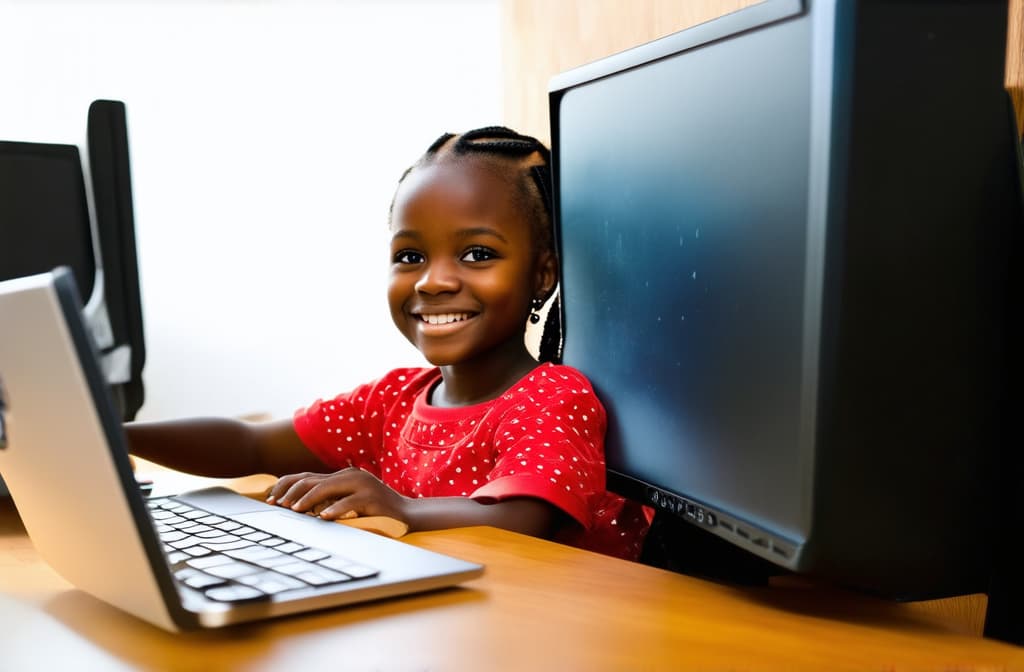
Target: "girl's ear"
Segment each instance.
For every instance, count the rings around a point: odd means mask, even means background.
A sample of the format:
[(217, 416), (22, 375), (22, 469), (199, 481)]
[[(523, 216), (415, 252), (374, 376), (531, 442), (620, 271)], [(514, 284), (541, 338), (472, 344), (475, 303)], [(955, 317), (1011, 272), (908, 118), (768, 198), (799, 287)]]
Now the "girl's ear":
[(557, 283), (558, 277), (558, 267), (557, 260), (553, 252), (549, 250), (541, 253), (536, 269), (535, 288), (534, 295), (546, 301), (551, 296)]

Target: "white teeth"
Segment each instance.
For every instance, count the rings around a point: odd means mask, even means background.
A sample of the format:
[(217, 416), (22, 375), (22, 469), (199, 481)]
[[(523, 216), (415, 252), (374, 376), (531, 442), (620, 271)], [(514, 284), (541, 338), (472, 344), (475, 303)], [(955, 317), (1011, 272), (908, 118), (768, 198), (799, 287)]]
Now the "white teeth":
[(421, 315), (421, 318), (428, 323), (432, 325), (438, 325), (451, 323), (468, 319), (470, 314), (466, 313), (448, 313), (446, 314), (427, 314)]

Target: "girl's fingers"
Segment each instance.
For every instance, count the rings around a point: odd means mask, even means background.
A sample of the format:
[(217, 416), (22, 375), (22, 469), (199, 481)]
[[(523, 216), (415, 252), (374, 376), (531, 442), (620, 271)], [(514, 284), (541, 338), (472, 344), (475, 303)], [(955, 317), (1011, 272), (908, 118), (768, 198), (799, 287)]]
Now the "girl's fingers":
[(356, 489), (357, 482), (354, 475), (359, 473), (359, 470), (345, 469), (329, 475), (319, 474), (314, 474), (293, 484), (285, 494), (280, 503), (297, 511), (308, 511), (318, 504), (328, 500), (335, 500), (350, 494)]
[(266, 499), (267, 502), (273, 504), (278, 502), (295, 481), (303, 476), (299, 474), (292, 474), (279, 478), (277, 482), (271, 488)]
[[(352, 490), (349, 479), (344, 472), (337, 472), (331, 476), (301, 481), (292, 487), (286, 495), (286, 500), (292, 501), (291, 508), (298, 511), (308, 511), (320, 503), (327, 501), (333, 501), (351, 494)], [(292, 490), (296, 490), (295, 497), (292, 497)]]
[(322, 475), (307, 473), (284, 476), (280, 478), (273, 488), (267, 500), (268, 503), (276, 504), (282, 506), (290, 506), (305, 494), (310, 488), (314, 487), (317, 481)]
[[(346, 515), (353, 517), (358, 515), (358, 510), (350, 500), (347, 507), (342, 504), (350, 495), (359, 491), (361, 479), (368, 475), (359, 469), (349, 468), (328, 475), (309, 473), (295, 474), (281, 477), (271, 490), (267, 498), (267, 502), (301, 512), (314, 511), (327, 518), (336, 518)], [(318, 507), (325, 510), (320, 513)]]
[(354, 507), (350, 497), (346, 497), (331, 504), (323, 509), (319, 514), (320, 517), (327, 520), (345, 520), (357, 517), (360, 515), (356, 507)]

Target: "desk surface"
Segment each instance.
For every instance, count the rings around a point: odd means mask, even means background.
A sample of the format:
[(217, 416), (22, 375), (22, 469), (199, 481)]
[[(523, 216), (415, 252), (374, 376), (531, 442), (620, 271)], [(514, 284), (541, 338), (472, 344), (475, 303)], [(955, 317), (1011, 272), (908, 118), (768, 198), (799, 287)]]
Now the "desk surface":
[(14, 670), (56, 669), (291, 670), (298, 672), (341, 669), (376, 670), (817, 670), (1024, 670), (1024, 649), (976, 636), (962, 618), (806, 584), (747, 589), (728, 587), (484, 526), (407, 535), (407, 542), (488, 565), (485, 576), (459, 588), (223, 630), (172, 636), (72, 588), (38, 558), (9, 499), (0, 504), (0, 668)]

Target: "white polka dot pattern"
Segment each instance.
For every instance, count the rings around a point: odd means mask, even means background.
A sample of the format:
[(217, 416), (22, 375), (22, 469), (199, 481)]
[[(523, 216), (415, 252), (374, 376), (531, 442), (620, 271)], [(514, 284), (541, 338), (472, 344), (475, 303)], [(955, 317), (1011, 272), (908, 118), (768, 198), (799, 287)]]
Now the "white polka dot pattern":
[[(318, 401), (294, 414), (295, 429), (306, 445), (326, 464), (339, 468), (355, 466), (372, 472), (401, 494), (414, 497), (467, 496), (486, 503), (516, 496), (534, 496), (557, 506), (582, 524), (580, 537), (568, 540), (576, 545), (593, 548), (586, 538), (605, 535), (598, 528), (615, 528), (610, 548), (594, 548), (622, 557), (635, 557), (646, 529), (646, 520), (631, 522), (629, 534), (621, 535), (622, 498), (606, 493), (604, 454), (605, 412), (585, 376), (570, 367), (544, 363), (498, 398), (489, 402), (460, 408), (439, 408), (427, 404), (428, 391), (441, 379), (438, 369), (401, 369), (328, 401)], [(640, 507), (632, 507), (627, 515), (634, 517)]]

